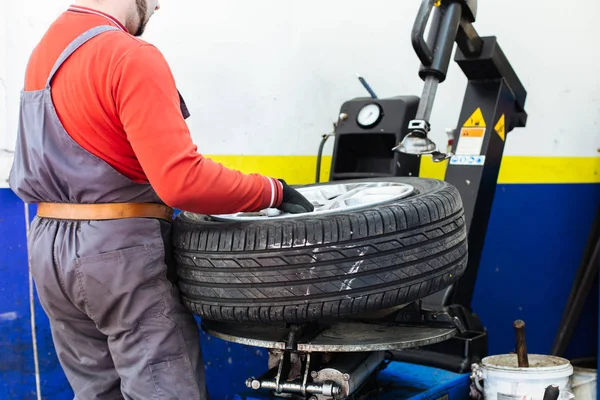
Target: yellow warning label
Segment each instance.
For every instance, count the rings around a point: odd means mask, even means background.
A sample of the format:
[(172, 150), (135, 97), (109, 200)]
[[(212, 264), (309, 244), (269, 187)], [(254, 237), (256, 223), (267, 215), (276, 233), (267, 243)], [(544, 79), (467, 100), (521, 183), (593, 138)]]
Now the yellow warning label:
[(485, 132), (485, 128), (463, 128), (462, 127), (460, 136), (463, 137), (476, 137), (481, 138), (484, 136)]
[(483, 143), (486, 127), (463, 127), (460, 132), (460, 136), (458, 142), (455, 154), (458, 155), (463, 155), (476, 156), (480, 155)]
[(504, 142), (505, 138), (505, 116), (503, 113), (495, 127), (495, 130), (499, 136)]
[(464, 125), (464, 127), (481, 127), (485, 128), (486, 126), (485, 120), (484, 120), (482, 112), (480, 108), (477, 108)]

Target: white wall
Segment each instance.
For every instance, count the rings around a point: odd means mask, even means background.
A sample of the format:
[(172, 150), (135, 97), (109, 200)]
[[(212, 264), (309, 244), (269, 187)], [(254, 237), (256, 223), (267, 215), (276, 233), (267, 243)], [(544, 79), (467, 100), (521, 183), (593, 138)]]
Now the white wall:
[[(378, 0), (370, 3), (354, 0), (339, 0), (291, 2), (276, 0), (224, 0), (217, 2), (190, 0), (162, 1), (162, 9), (152, 19), (145, 38), (159, 47), (167, 57), (192, 114), (189, 124), (202, 153), (206, 154), (315, 155), (321, 133), (330, 131), (342, 101), (367, 94), (355, 78), (358, 71), (366, 78), (380, 97), (408, 94), (421, 95), (422, 81), (417, 77), (418, 61), (410, 44), (410, 31), (421, 0)], [(543, 3), (519, 0), (481, 0), (476, 28), (481, 35), (495, 35), (528, 90), (527, 110), (529, 114), (528, 128), (513, 131), (507, 142), (506, 155), (547, 156), (596, 156), (600, 143), (600, 57), (597, 41), (600, 36), (600, 1), (572, 0), (568, 6), (557, 0)], [(73, 1), (67, 0), (4, 1), (0, 26), (0, 82), (6, 82), (7, 105), (3, 105), (2, 87), (0, 83), (0, 147), (13, 147), (17, 121), (19, 92), (28, 55), (50, 22)], [(444, 128), (456, 126), (467, 79), (453, 62), (447, 80), (440, 87), (432, 118), (434, 139), (441, 144), (445, 139)], [(2, 24), (6, 25), (7, 35), (2, 36)], [(219, 139), (208, 138), (215, 133)]]
[(2, 12), (0, 15), (0, 188), (9, 186), (7, 181), (12, 159), (10, 151), (15, 145), (8, 143), (7, 126), (8, 126), (7, 113), (8, 58), (7, 37), (7, 27), (8, 13)]
[(0, 16), (0, 150), (6, 145), (5, 141), (6, 133), (7, 117), (6, 113), (7, 109), (7, 82), (8, 50), (6, 45), (7, 41), (7, 31), (6, 27), (7, 21), (7, 17), (6, 13), (1, 13)]

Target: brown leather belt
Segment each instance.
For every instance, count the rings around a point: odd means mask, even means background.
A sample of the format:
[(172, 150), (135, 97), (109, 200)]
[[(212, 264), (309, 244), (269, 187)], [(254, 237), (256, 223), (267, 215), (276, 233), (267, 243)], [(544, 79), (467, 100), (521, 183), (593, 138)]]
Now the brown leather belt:
[(174, 210), (167, 206), (159, 204), (149, 203), (114, 203), (92, 204), (52, 203), (38, 203), (37, 215), (40, 217), (71, 220), (107, 220), (129, 218), (155, 218), (172, 221)]

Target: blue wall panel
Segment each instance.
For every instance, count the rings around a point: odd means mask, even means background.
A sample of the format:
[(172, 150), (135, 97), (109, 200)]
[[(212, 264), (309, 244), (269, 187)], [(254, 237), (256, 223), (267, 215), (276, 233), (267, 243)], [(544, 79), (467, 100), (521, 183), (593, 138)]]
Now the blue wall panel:
[(267, 370), (268, 353), (266, 349), (240, 345), (228, 342), (209, 336), (202, 332), (201, 340), (206, 370), (208, 388), (211, 399), (227, 400), (231, 400), (235, 398), (236, 393), (240, 393), (246, 390), (245, 381), (251, 377), (256, 377)]
[[(478, 313), (489, 331), (489, 349), (492, 354), (507, 353), (514, 350), (514, 332), (512, 326), (514, 320), (520, 318), (525, 320), (529, 352), (549, 353), (577, 270), (600, 199), (600, 184), (541, 185), (498, 185), (473, 300), (474, 311)], [(597, 301), (598, 291), (594, 289), (586, 306), (587, 314), (583, 316), (577, 333), (577, 352), (595, 356), (597, 347)]]
[[(600, 201), (600, 185), (585, 185), (500, 185), (497, 192), (473, 302), (473, 306), (489, 330), (491, 353), (504, 353), (512, 351), (514, 346), (512, 323), (517, 317), (526, 320), (529, 352), (549, 352), (583, 250), (596, 208)], [(35, 399), (35, 380), (30, 322), (25, 223), (23, 204), (7, 189), (0, 189), (0, 399)], [(266, 350), (232, 344), (201, 334), (209, 388), (212, 399), (230, 399), (243, 389), (245, 379), (266, 370)], [(45, 314), (36, 300), (35, 305), (41, 388), (44, 399), (72, 399), (73, 395), (58, 364)], [(597, 288), (591, 295), (574, 337), (573, 345), (569, 348), (571, 356), (595, 355), (597, 350), (598, 314)]]
[(30, 399), (35, 397), (34, 365), (32, 347), (29, 299), (28, 268), (25, 239), (26, 235), (26, 229), (23, 203), (6, 190), (0, 190), (0, 345), (0, 399)]

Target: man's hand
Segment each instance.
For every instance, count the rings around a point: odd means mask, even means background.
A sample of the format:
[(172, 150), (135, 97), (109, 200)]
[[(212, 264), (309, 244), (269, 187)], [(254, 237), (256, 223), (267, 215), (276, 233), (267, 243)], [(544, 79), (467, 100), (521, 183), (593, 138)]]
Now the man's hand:
[(306, 213), (314, 211), (314, 206), (302, 195), (296, 190), (287, 184), (283, 179), (278, 179), (282, 183), (283, 189), (283, 199), (281, 205), (277, 208), (282, 211), (293, 214)]

